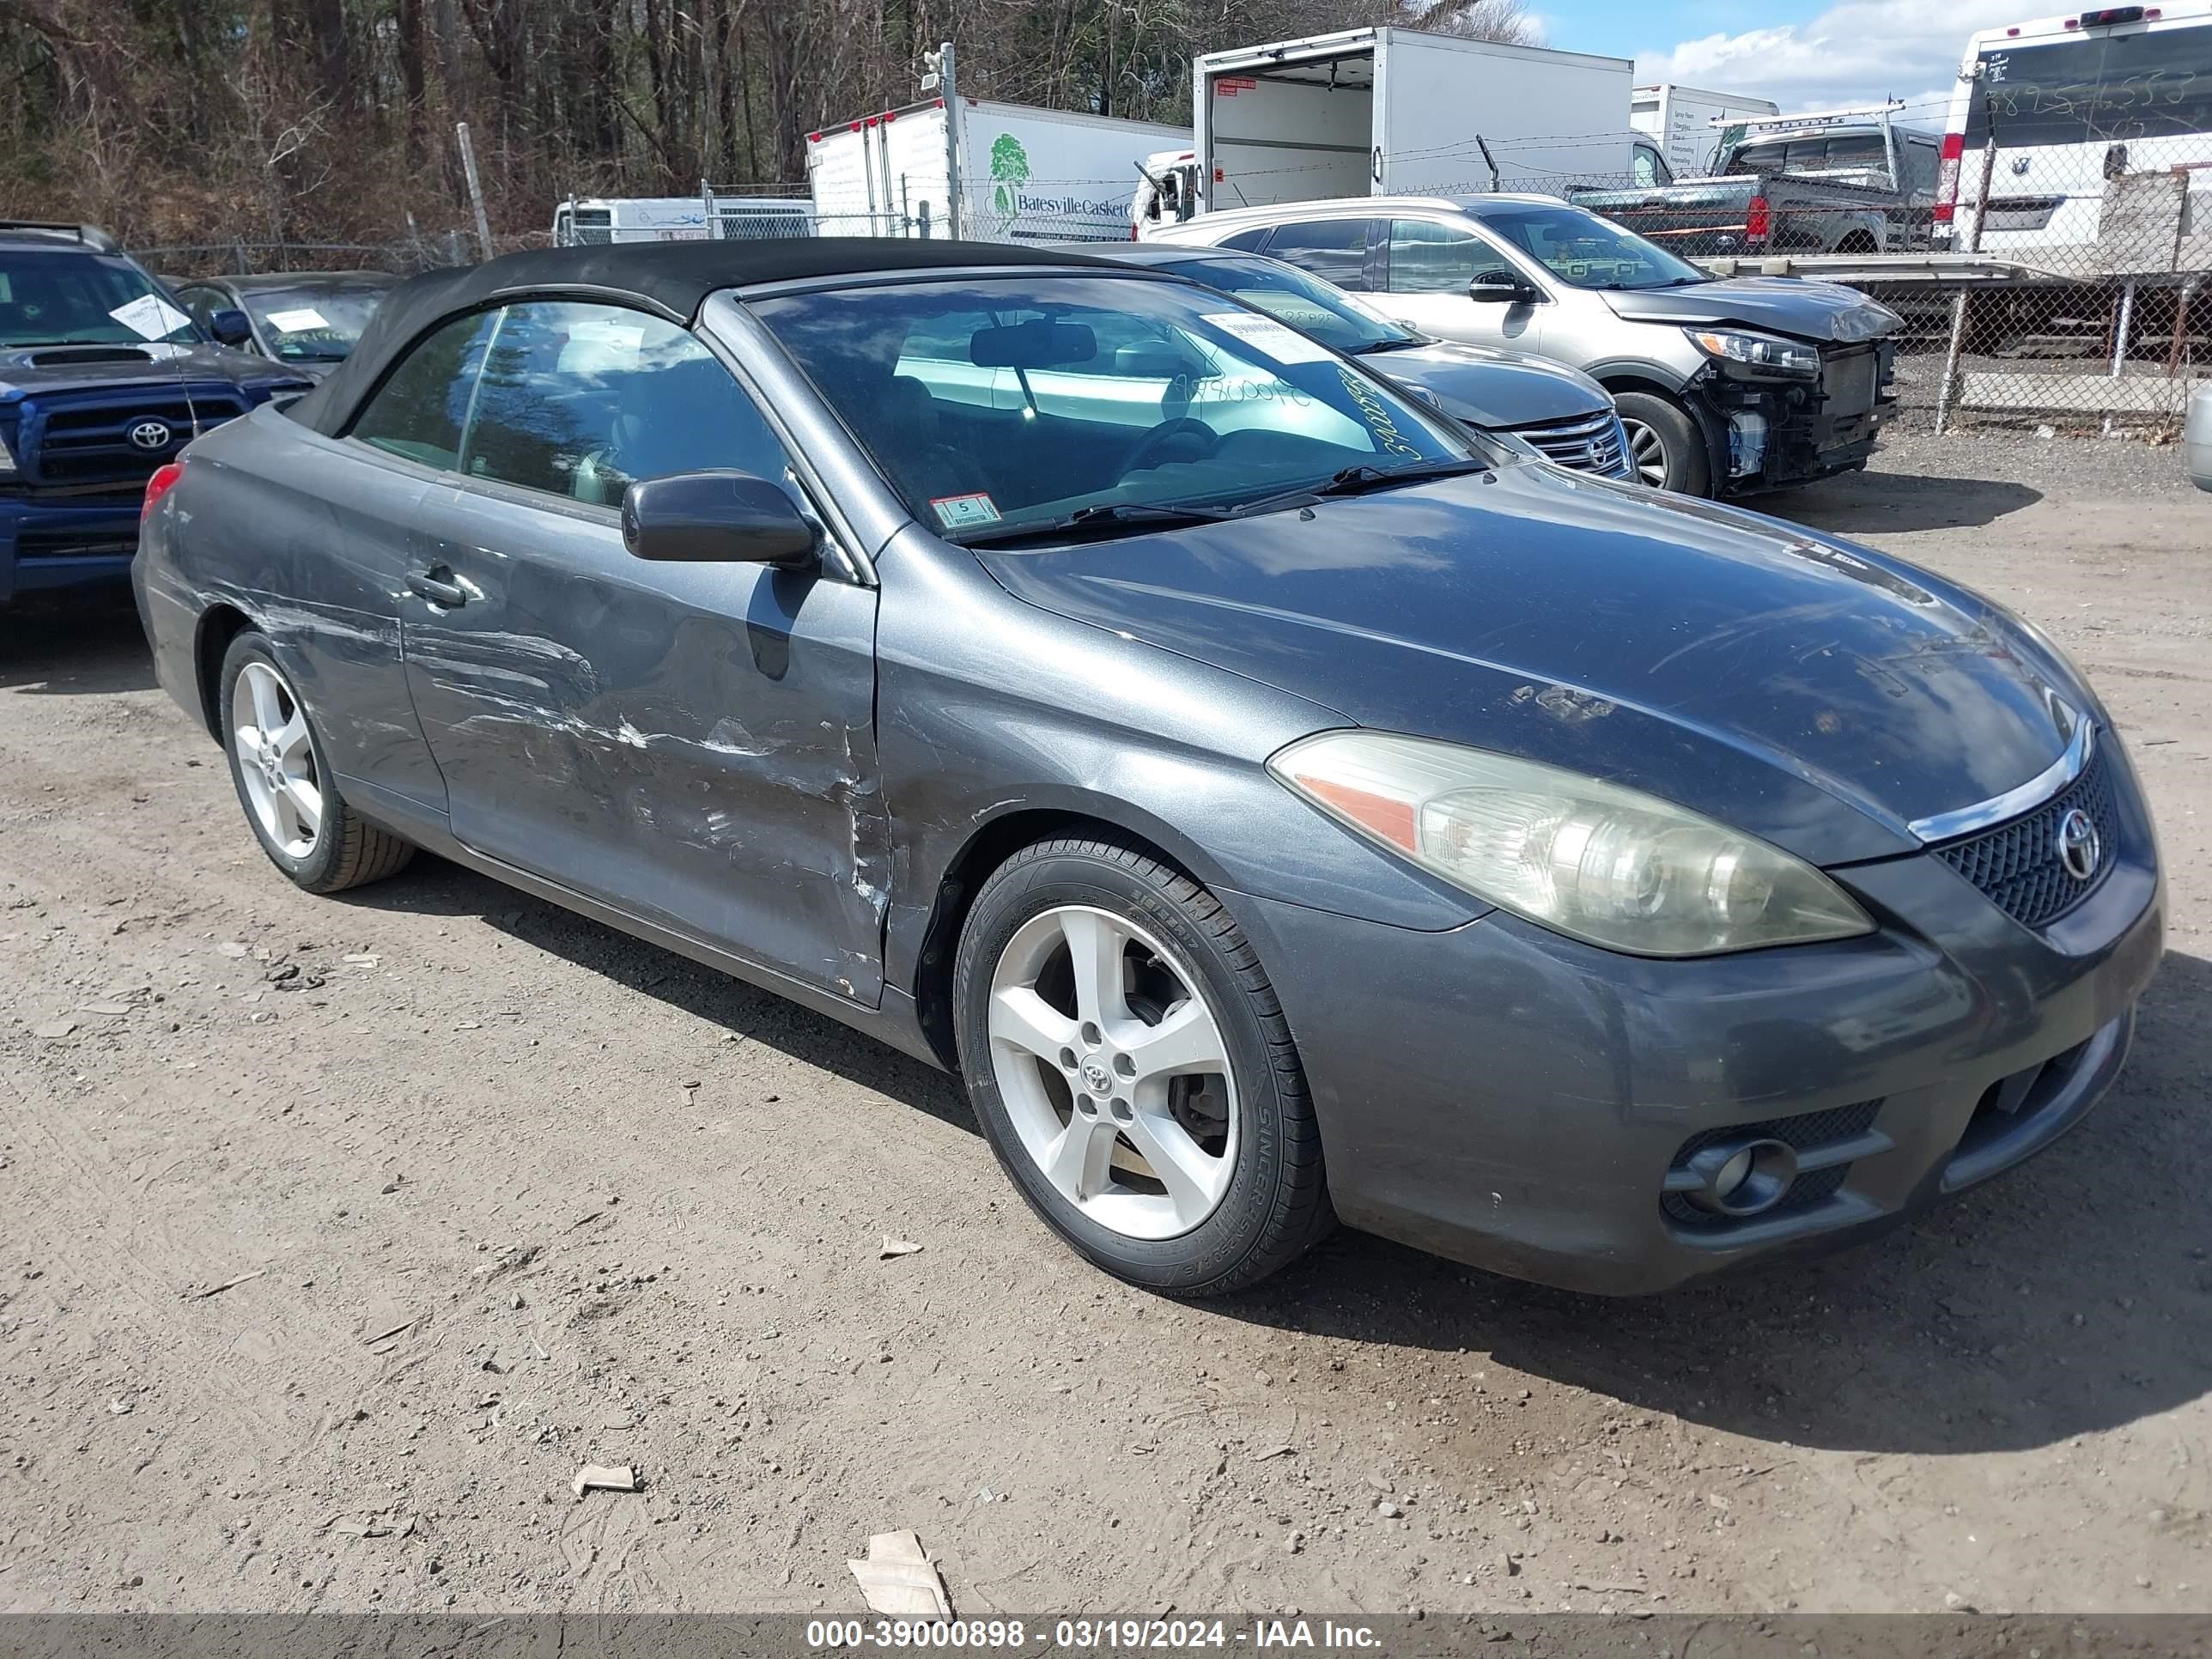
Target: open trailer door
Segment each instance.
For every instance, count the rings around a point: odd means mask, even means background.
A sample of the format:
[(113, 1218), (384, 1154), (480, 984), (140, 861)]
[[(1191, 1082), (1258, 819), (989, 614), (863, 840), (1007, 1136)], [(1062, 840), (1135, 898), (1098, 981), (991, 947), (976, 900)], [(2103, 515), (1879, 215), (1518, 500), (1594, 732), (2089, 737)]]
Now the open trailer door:
[(1194, 61), (1194, 93), (1200, 200), (1208, 210), (1369, 194), (1374, 189), (1376, 162), (1373, 119), (1378, 30), (1363, 29), (1201, 56)]

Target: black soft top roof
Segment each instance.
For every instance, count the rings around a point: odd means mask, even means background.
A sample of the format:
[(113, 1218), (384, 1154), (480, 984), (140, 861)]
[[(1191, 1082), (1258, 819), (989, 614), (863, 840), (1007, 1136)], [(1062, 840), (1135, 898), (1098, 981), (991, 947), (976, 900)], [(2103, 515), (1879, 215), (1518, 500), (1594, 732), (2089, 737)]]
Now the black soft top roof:
[(1115, 262), (1066, 250), (972, 241), (827, 237), (617, 244), (528, 251), (411, 278), (389, 292), (348, 357), (312, 392), (292, 405), (292, 416), (317, 430), (334, 434), (399, 354), (445, 319), (507, 300), (539, 295), (593, 299), (635, 306), (688, 326), (709, 294), (728, 288), (819, 277), (960, 267), (1082, 265), (1111, 268)]

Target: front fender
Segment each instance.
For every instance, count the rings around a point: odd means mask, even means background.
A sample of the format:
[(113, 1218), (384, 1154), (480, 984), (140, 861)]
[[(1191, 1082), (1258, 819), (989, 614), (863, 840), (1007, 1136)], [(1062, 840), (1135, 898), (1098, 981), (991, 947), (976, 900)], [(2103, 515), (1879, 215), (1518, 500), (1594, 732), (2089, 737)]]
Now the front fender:
[(1339, 711), (1110, 630), (1036, 608), (1006, 592), (969, 553), (911, 528), (880, 559), (878, 750), (896, 843), (884, 963), (890, 983), (913, 984), (940, 889), (973, 848), (1018, 814), (1094, 819), (1144, 838), (1207, 884), (1416, 929), (1460, 926), (1487, 908), (1352, 835), (1289, 793), (1265, 769), (1267, 757), (1298, 736), (1356, 724)]

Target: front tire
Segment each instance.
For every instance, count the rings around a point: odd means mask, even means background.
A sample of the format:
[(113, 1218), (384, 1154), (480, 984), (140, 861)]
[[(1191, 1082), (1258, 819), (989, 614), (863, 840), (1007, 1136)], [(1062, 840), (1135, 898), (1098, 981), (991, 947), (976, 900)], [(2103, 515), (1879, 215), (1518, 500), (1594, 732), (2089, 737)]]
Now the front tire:
[(1221, 903), (1192, 879), (1143, 851), (1110, 841), (1064, 838), (1027, 847), (985, 880), (961, 933), (954, 987), (963, 1073), (985, 1135), (1024, 1198), (1055, 1231), (1095, 1264), (1132, 1283), (1168, 1294), (1200, 1297), (1242, 1290), (1288, 1264), (1332, 1225), (1317, 1127), (1291, 1033), (1256, 953)]
[(1684, 407), (1666, 397), (1644, 392), (1622, 392), (1615, 399), (1638, 478), (1646, 484), (1692, 495), (1708, 496), (1712, 494), (1711, 467), (1705, 437), (1698, 423)]
[(276, 660), (266, 636), (249, 629), (232, 641), (219, 676), (222, 735), (231, 775), (248, 823), (272, 863), (304, 890), (331, 894), (398, 872), (416, 850), (410, 843), (356, 817), (340, 795), (303, 701)]

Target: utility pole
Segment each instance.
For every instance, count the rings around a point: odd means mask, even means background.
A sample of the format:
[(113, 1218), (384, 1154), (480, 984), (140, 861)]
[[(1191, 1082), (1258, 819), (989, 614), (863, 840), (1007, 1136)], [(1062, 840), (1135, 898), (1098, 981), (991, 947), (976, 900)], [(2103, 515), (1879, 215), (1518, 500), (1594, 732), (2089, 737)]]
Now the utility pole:
[(460, 153), (466, 186), (471, 200), (482, 258), (488, 260), (494, 256), (494, 246), (482, 189), (477, 165), (468, 123), (465, 121), (456, 124), (457, 139)]

